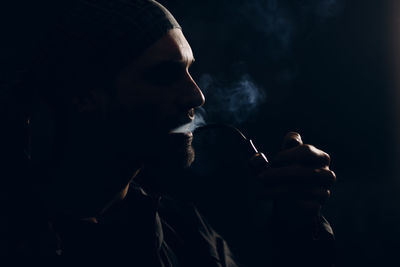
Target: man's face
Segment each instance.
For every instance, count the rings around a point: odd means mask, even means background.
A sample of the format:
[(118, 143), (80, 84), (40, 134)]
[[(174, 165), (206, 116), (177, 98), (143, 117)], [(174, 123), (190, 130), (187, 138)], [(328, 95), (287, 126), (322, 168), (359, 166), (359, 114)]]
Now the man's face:
[(190, 75), (188, 70), (194, 60), (191, 48), (180, 30), (172, 30), (158, 41), (128, 67), (121, 71), (117, 78), (113, 94), (108, 94), (103, 90), (93, 90), (88, 98), (74, 99), (71, 103), (71, 115), (68, 132), (71, 136), (63, 158), (65, 162), (57, 170), (48, 198), (55, 207), (81, 216), (98, 212), (126, 187), (135, 171), (142, 165), (153, 165), (149, 169), (163, 171), (164, 177), (168, 168), (174, 169), (189, 166), (195, 156), (191, 145), (192, 133), (172, 134), (170, 130), (194, 120), (194, 108), (204, 104), (204, 96)]
[(120, 122), (116, 128), (124, 132), (121, 136), (121, 140), (126, 147), (153, 161), (157, 158), (172, 159), (187, 165), (192, 161), (193, 155), (191, 144), (192, 136), (190, 132), (178, 134), (172, 134), (172, 130), (184, 124), (191, 122), (194, 118), (194, 108), (203, 105), (205, 100), (201, 91), (189, 73), (189, 69), (194, 60), (191, 48), (180, 29), (173, 29), (152, 46), (131, 65), (120, 73), (116, 83), (117, 93), (113, 106)]

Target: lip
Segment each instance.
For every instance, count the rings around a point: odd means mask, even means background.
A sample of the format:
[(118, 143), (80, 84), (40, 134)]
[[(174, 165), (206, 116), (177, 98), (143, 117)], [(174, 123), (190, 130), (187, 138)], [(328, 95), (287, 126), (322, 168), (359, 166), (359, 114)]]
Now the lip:
[(189, 124), (193, 122), (195, 118), (195, 115), (194, 114), (186, 117), (184, 118), (186, 119), (181, 120), (179, 125), (176, 126), (178, 127), (184, 125)]
[[(191, 124), (195, 119), (195, 113), (194, 109), (187, 110), (189, 111), (179, 114), (182, 116), (178, 116), (177, 115), (176, 120), (173, 121), (176, 122), (172, 124), (171, 131), (174, 129), (179, 128), (183, 126)], [(184, 114), (186, 115), (183, 115)]]
[(195, 113), (194, 109), (190, 109), (188, 112), (188, 117), (189, 117), (191, 121), (193, 121), (195, 117)]

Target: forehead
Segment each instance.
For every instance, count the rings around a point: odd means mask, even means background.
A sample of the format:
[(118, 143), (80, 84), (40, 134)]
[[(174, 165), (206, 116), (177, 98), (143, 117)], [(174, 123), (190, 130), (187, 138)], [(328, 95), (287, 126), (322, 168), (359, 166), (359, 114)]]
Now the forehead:
[(171, 30), (159, 40), (148, 49), (147, 49), (143, 55), (139, 57), (135, 63), (136, 66), (145, 67), (159, 62), (168, 61), (174, 61), (193, 62), (193, 53), (191, 48), (185, 37), (180, 29)]

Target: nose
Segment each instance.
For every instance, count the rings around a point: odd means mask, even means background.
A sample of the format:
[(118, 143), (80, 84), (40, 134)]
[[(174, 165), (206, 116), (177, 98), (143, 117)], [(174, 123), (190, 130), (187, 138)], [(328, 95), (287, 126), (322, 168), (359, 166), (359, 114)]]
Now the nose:
[(180, 98), (181, 104), (185, 109), (192, 109), (204, 105), (205, 101), (205, 97), (201, 90), (193, 79), (190, 74), (187, 74), (183, 88), (183, 92)]

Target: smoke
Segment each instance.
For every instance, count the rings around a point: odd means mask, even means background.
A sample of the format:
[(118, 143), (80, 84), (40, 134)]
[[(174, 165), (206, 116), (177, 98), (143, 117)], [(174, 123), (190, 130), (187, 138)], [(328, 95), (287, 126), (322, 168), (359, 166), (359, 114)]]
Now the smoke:
[(239, 79), (233, 82), (227, 83), (215, 78), (209, 74), (202, 74), (198, 84), (206, 96), (206, 103), (205, 108), (201, 107), (196, 109), (196, 113), (194, 121), (192, 123), (184, 125), (172, 131), (175, 132), (184, 132), (193, 131), (197, 128), (206, 124), (206, 118), (207, 121), (228, 123), (236, 125), (244, 122), (249, 119), (250, 116), (254, 115), (260, 106), (265, 100), (266, 96), (265, 92), (254, 82), (250, 76), (246, 74), (239, 77)]
[(206, 106), (208, 116), (212, 121), (220, 120), (227, 123), (235, 124), (239, 124), (245, 121), (257, 111), (260, 105), (264, 102), (266, 95), (264, 91), (258, 86), (248, 74), (241, 75), (236, 81), (230, 82), (224, 82), (219, 80), (208, 74), (204, 74), (200, 77), (199, 84), (208, 99)]
[[(316, 31), (324, 30), (327, 21), (337, 16), (344, 6), (344, 0), (249, 0), (240, 2), (233, 2), (220, 8), (231, 8), (234, 15), (239, 19), (233, 21), (241, 23), (223, 33), (227, 40), (232, 40), (232, 44), (238, 49), (238, 54), (243, 54), (250, 60), (260, 63), (258, 70), (252, 70), (252, 76), (260, 69), (273, 70), (273, 75), (269, 77), (263, 77), (263, 82), (277, 90), (283, 86), (287, 86), (297, 77), (297, 65), (294, 53), (296, 47), (301, 47), (308, 42), (308, 38)], [(218, 70), (212, 74), (202, 74), (198, 80), (199, 87), (203, 90), (206, 97), (205, 107), (197, 110), (195, 121), (191, 124), (180, 127), (179, 131), (190, 131), (209, 122), (222, 122), (236, 125), (241, 124), (255, 116), (260, 107), (266, 101), (266, 92), (249, 76), (250, 70), (246, 69), (242, 72), (247, 74), (228, 73)], [(244, 38), (238, 38), (237, 35), (250, 36), (257, 36), (257, 41)], [(215, 40), (222, 33), (218, 32), (209, 41)], [(225, 20), (228, 26), (232, 26), (229, 20)], [(210, 34), (208, 30), (204, 38), (208, 38)], [(246, 60), (241, 58), (240, 61), (247, 65)], [(249, 29), (257, 33), (248, 33)], [(229, 65), (236, 65), (232, 61)], [(257, 61), (260, 57), (264, 60)]]
[(183, 125), (173, 130), (172, 132), (177, 133), (192, 132), (197, 128), (206, 125), (205, 116), (206, 112), (204, 108), (200, 107), (196, 109), (196, 112), (194, 120), (191, 123)]

